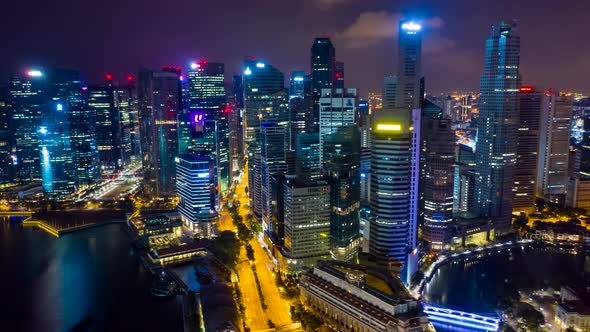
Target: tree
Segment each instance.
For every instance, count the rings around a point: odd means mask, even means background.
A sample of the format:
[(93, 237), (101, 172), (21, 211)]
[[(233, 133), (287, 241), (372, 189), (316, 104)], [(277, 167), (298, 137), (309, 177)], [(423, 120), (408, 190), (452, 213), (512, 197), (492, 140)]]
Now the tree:
[(543, 325), (545, 321), (543, 314), (535, 309), (534, 307), (529, 304), (525, 303), (519, 303), (516, 312), (516, 316), (522, 319), (528, 331), (537, 331), (541, 325)]
[(251, 245), (249, 244), (247, 244), (246, 247), (246, 253), (247, 257), (250, 261), (254, 261), (255, 259), (254, 251)]
[(246, 243), (250, 241), (253, 237), (253, 235), (249, 228), (243, 223), (239, 223), (237, 226), (238, 230), (238, 236), (240, 240), (241, 241)]
[(219, 236), (213, 239), (210, 246), (210, 250), (221, 262), (225, 264), (229, 267), (233, 269), (236, 265), (240, 250), (240, 244), (235, 234), (231, 231), (224, 231), (219, 234)]

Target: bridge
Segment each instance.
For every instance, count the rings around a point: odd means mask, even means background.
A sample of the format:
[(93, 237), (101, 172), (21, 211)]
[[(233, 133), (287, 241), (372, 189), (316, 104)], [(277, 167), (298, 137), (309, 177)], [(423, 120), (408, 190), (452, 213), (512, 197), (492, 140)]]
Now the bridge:
[(425, 303), (423, 303), (423, 310), (426, 314), (431, 322), (440, 323), (472, 329), (480, 331), (498, 331), (499, 329), (501, 320), (496, 314), (479, 314), (471, 313), (450, 309), (443, 307)]

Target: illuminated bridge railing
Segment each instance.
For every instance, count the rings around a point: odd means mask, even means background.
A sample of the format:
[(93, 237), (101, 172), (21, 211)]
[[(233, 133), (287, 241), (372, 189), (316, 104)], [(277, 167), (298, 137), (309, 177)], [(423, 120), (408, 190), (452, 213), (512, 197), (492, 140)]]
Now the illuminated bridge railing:
[(498, 331), (501, 322), (500, 318), (494, 315), (489, 315), (475, 314), (446, 308), (429, 304), (423, 303), (423, 310), (427, 315), (430, 321), (443, 323), (454, 326), (458, 326), (483, 331)]

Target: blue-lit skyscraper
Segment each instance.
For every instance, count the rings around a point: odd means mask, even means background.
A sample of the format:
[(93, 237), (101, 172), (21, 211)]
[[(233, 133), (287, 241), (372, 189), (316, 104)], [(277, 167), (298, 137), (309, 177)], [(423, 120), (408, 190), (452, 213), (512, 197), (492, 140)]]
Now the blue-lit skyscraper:
[(398, 41), (399, 52), (398, 61), (398, 80), (396, 86), (397, 91), (396, 98), (396, 107), (409, 110), (420, 108), (422, 105), (424, 91), (423, 87), (421, 59), (422, 40), (421, 25), (413, 21), (400, 21)]
[(75, 184), (74, 167), (71, 134), (70, 109), (71, 105), (65, 98), (46, 104), (43, 108), (43, 115), (40, 126), (38, 128), (41, 170), (43, 190), (45, 195), (48, 199), (62, 199), (73, 193), (75, 189)]
[(177, 207), (185, 226), (199, 236), (206, 237), (209, 232), (207, 230), (210, 226), (210, 222), (216, 215), (217, 204), (216, 195), (216, 175), (213, 161), (208, 155), (204, 155), (196, 154), (181, 154), (175, 159), (176, 163), (176, 190), (179, 197), (179, 203)]
[(498, 232), (507, 232), (511, 227), (512, 205), (512, 194), (514, 167), (516, 160), (516, 151), (518, 119), (517, 99), (521, 82), (521, 78), (519, 70), (520, 50), (520, 39), (515, 22), (500, 22), (492, 26), (491, 33), (486, 42), (485, 70), (481, 78), (479, 109), (479, 118), (477, 122), (476, 163), (475, 198), (478, 211), (484, 216), (494, 218)]

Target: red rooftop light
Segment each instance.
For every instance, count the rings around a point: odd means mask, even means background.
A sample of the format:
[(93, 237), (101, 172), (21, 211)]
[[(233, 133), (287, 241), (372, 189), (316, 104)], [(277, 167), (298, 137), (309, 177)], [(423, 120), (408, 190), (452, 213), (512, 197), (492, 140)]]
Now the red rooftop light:
[(523, 86), (520, 88), (520, 92), (526, 93), (528, 92), (532, 92), (534, 89), (534, 87), (532, 86)]
[(111, 75), (113, 74), (107, 73), (105, 76), (106, 79), (110, 81), (111, 79), (112, 81), (113, 76)]

